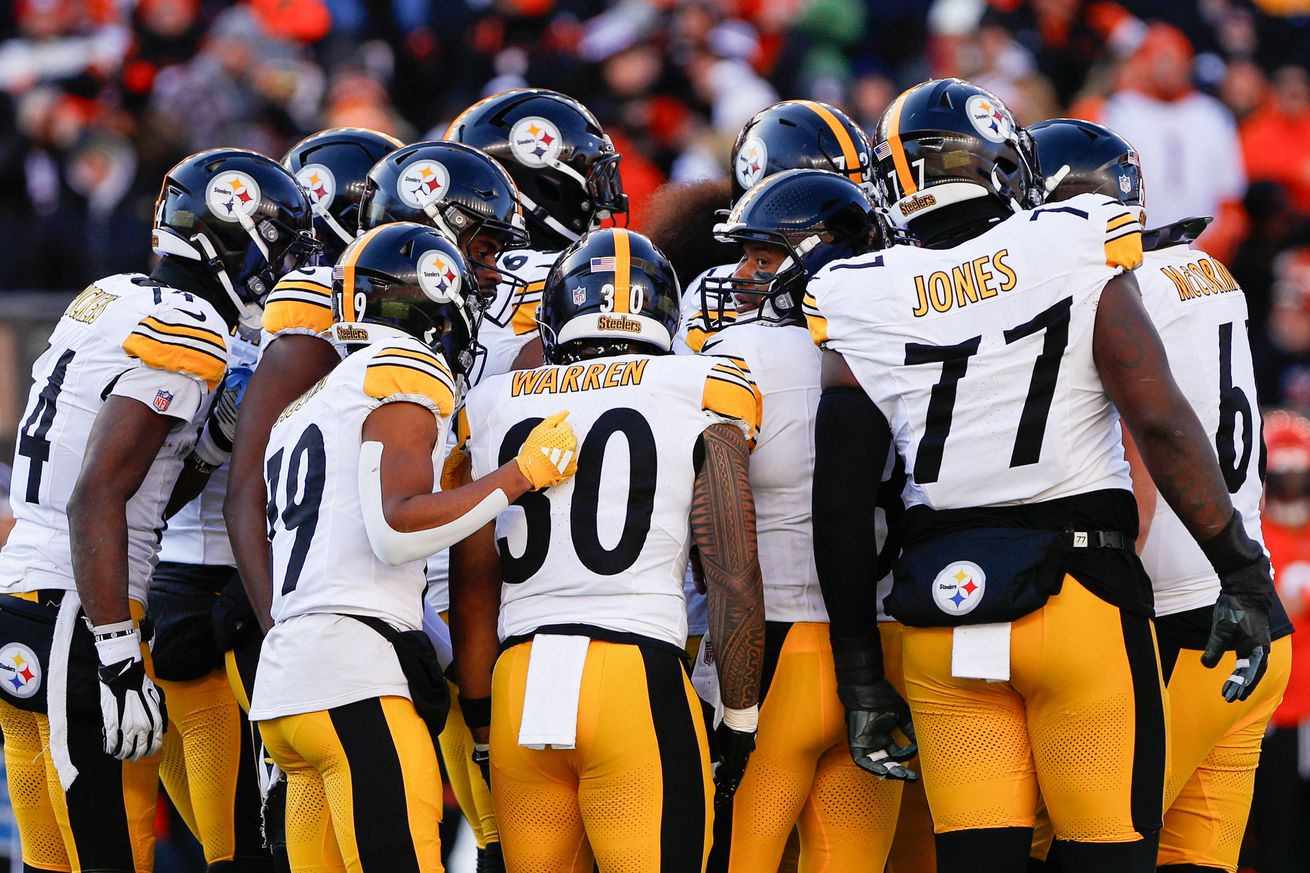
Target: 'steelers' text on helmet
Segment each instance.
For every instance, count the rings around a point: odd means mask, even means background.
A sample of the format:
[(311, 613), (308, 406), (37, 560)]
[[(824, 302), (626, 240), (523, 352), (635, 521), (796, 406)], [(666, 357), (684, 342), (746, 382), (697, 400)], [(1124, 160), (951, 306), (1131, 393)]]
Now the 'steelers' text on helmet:
[(445, 138), (481, 148), (501, 163), (515, 179), (527, 214), (534, 247), (544, 250), (564, 248), (592, 228), (598, 220), (628, 212), (619, 171), (620, 156), (591, 111), (577, 101), (561, 93), (544, 89), (515, 89), (493, 95), (469, 107), (452, 122)]
[(740, 131), (731, 152), (732, 188), (733, 203), (737, 202), (745, 191), (769, 176), (786, 170), (807, 168), (833, 171), (866, 188), (871, 195), (873, 150), (872, 143), (867, 133), (840, 110), (826, 103), (807, 100), (787, 100), (775, 104), (756, 114)]
[(538, 314), (539, 327), (546, 361), (565, 363), (582, 358), (629, 352), (633, 346), (650, 353), (668, 353), (679, 325), (681, 292), (673, 268), (666, 256), (643, 235), (623, 228), (593, 230), (563, 252), (547, 277)]
[(882, 115), (875, 133), (875, 194), (893, 227), (905, 229), (916, 219), (951, 204), (982, 197), (993, 198), (1013, 210), (1028, 208), (1041, 202), (1030, 135), (1016, 123), (1008, 107), (991, 92), (958, 78), (927, 81), (902, 93)]
[(788, 170), (768, 177), (751, 188), (739, 199), (726, 220), (714, 228), (721, 241), (739, 243), (755, 242), (778, 246), (787, 256), (774, 274), (760, 279), (706, 277), (701, 286), (701, 304), (711, 330), (717, 330), (742, 317), (725, 315), (733, 310), (734, 294), (760, 297), (758, 306), (751, 307), (752, 320), (802, 321), (801, 304), (809, 279), (830, 261), (857, 256), (879, 245), (879, 224), (875, 208), (862, 188), (847, 177), (824, 170)]
[(335, 319), (342, 324), (359, 323), (389, 325), (413, 336), (443, 356), (457, 380), (466, 375), (473, 362), (476, 333), (476, 284), (457, 246), (431, 227), (409, 222), (380, 225), (349, 244), (333, 271), (333, 302)]
[(291, 147), (281, 161), (306, 190), (315, 214), (315, 229), (328, 263), (335, 263), (344, 248), (358, 235), (359, 209), (368, 172), (381, 159), (404, 144), (387, 134), (363, 128), (332, 128), (309, 135)]
[(243, 325), (258, 328), (262, 300), (284, 274), (312, 262), (320, 248), (313, 234), (313, 211), (307, 195), (295, 178), (280, 164), (258, 153), (240, 149), (213, 149), (184, 158), (166, 174), (156, 206), (151, 245), (156, 254), (205, 263), (230, 298)]

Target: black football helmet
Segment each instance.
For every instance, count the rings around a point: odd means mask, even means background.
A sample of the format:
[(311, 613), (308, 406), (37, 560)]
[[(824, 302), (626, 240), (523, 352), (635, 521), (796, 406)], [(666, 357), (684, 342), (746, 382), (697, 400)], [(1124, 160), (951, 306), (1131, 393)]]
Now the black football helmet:
[(362, 233), (387, 222), (408, 221), (431, 225), (461, 247), (466, 260), (476, 273), (484, 298), (493, 293), (497, 282), (505, 282), (516, 288), (527, 285), (522, 279), (497, 267), (494, 263), (473, 258), (470, 250), (475, 236), (488, 234), (499, 242), (502, 250), (526, 247), (529, 240), (514, 182), (501, 165), (478, 149), (454, 142), (431, 141), (409, 145), (386, 156), (369, 171), (361, 204), (359, 227)]
[(801, 322), (801, 304), (809, 278), (832, 260), (853, 257), (881, 245), (876, 209), (860, 186), (843, 175), (823, 170), (797, 169), (772, 175), (752, 187), (739, 199), (726, 220), (715, 227), (716, 237), (725, 242), (759, 242), (781, 247), (787, 255), (778, 271), (763, 279), (707, 278), (701, 284), (701, 305), (711, 332), (741, 321), (745, 316), (733, 313), (732, 301), (747, 295), (758, 298), (758, 306), (750, 307), (752, 320)]
[(561, 93), (544, 89), (514, 89), (493, 95), (467, 108), (451, 124), (444, 138), (481, 148), (502, 164), (515, 179), (526, 213), (534, 247), (543, 250), (563, 249), (593, 227), (598, 219), (627, 213), (628, 203), (619, 172), (620, 156), (591, 111), (577, 101)]
[(1085, 193), (1099, 193), (1127, 205), (1146, 206), (1145, 187), (1138, 153), (1126, 139), (1108, 127), (1079, 119), (1055, 118), (1036, 124), (1027, 129), (1033, 138), (1046, 201), (1061, 201)]
[(335, 320), (341, 324), (359, 323), (388, 325), (415, 337), (443, 356), (456, 380), (462, 380), (473, 364), (476, 335), (476, 284), (457, 246), (434, 228), (410, 222), (384, 224), (362, 235), (347, 247), (333, 271), (333, 303)]
[(964, 80), (949, 78), (927, 81), (902, 93), (882, 115), (875, 133), (875, 196), (893, 227), (904, 231), (913, 220), (950, 204), (987, 196), (1016, 211), (1040, 204), (1041, 195), (1031, 137), (1016, 122), (1007, 106), (989, 91)]
[(241, 149), (213, 149), (183, 159), (166, 173), (156, 205), (151, 244), (155, 254), (205, 263), (228, 295), (242, 325), (258, 329), (263, 298), (286, 273), (311, 263), (321, 249), (313, 234), (313, 211), (305, 191), (284, 167), (264, 155)]
[(766, 177), (786, 170), (807, 168), (833, 171), (843, 175), (871, 193), (873, 146), (868, 134), (840, 110), (830, 104), (807, 100), (787, 100), (775, 104), (756, 114), (740, 131), (731, 151), (732, 195), (734, 203), (750, 188)]
[(363, 128), (332, 128), (309, 135), (291, 147), (281, 161), (306, 190), (315, 215), (315, 229), (328, 263), (335, 263), (345, 246), (357, 236), (359, 209), (368, 172), (380, 159), (404, 144), (387, 134)]
[(679, 325), (681, 291), (670, 261), (647, 237), (622, 227), (592, 231), (563, 252), (547, 276), (537, 319), (546, 360), (552, 363), (567, 363), (585, 358), (631, 353), (634, 345), (645, 353), (668, 354)]

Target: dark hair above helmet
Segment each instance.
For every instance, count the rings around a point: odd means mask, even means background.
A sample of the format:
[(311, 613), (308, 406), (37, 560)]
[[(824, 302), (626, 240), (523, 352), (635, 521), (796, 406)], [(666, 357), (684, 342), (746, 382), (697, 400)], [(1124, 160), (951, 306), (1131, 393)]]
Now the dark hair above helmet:
[(256, 152), (240, 149), (213, 149), (184, 158), (166, 173), (156, 205), (151, 248), (160, 255), (205, 263), (226, 292), (243, 324), (258, 327), (261, 301), (283, 275), (310, 262), (320, 249), (313, 235), (313, 212), (305, 191), (282, 165)]
[(1018, 126), (1005, 103), (985, 89), (964, 80), (949, 78), (928, 81), (904, 91), (883, 114), (875, 132), (875, 192), (892, 226), (903, 230), (915, 219), (952, 204), (985, 196), (1015, 211), (1041, 202), (1030, 135)]
[(1034, 141), (1039, 171), (1043, 179), (1045, 200), (1060, 201), (1085, 193), (1099, 193), (1128, 205), (1139, 205), (1145, 209), (1145, 190), (1138, 153), (1126, 139), (1108, 127), (1081, 119), (1055, 118), (1030, 126), (1028, 130)]
[(762, 280), (707, 277), (701, 285), (702, 311), (706, 313), (709, 330), (717, 330), (736, 319), (723, 317), (733, 295), (750, 294), (762, 296), (756, 320), (800, 320), (802, 299), (809, 279), (830, 261), (852, 257), (876, 247), (880, 230), (876, 210), (861, 187), (844, 176), (829, 171), (800, 169), (787, 171), (768, 177), (751, 188), (739, 199), (726, 220), (714, 228), (718, 239), (738, 243), (757, 242), (778, 246), (786, 252), (786, 259), (774, 274)]
[(454, 120), (447, 131), (446, 139), (481, 148), (502, 164), (516, 181), (527, 214), (534, 247), (547, 250), (564, 248), (594, 226), (596, 220), (628, 212), (619, 171), (620, 156), (591, 111), (577, 101), (561, 93), (544, 89), (515, 89), (495, 94), (470, 106)]
[(681, 292), (674, 271), (666, 256), (643, 235), (623, 228), (606, 228), (589, 233), (564, 251), (551, 269), (543, 289), (538, 320), (545, 358), (552, 363), (565, 363), (583, 358), (634, 352), (668, 353), (679, 325)]
[(344, 247), (357, 236), (359, 207), (369, 170), (382, 158), (404, 144), (387, 134), (363, 128), (332, 128), (309, 135), (291, 147), (283, 157), (282, 163), (306, 189), (315, 214), (315, 229), (329, 263), (335, 262)]
[(464, 377), (473, 363), (476, 322), (474, 302), (477, 298), (477, 287), (457, 246), (433, 228), (407, 221), (378, 226), (349, 244), (333, 271), (333, 312), (338, 322), (378, 324), (394, 327), (420, 340), (443, 356), (455, 377)]
[(766, 177), (785, 170), (809, 168), (836, 172), (863, 186), (871, 185), (873, 152), (872, 143), (867, 133), (840, 110), (826, 103), (807, 100), (787, 100), (775, 104), (756, 114), (740, 131), (731, 151), (733, 202), (737, 201), (745, 191)]

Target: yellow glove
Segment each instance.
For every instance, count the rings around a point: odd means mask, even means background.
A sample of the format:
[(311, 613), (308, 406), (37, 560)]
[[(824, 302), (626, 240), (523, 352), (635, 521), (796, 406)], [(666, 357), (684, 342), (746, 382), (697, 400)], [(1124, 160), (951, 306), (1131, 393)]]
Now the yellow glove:
[(564, 421), (569, 412), (563, 411), (549, 417), (537, 425), (529, 434), (515, 459), (521, 472), (535, 490), (557, 485), (567, 480), (576, 472), (577, 439), (570, 425)]
[(464, 474), (469, 461), (469, 454), (464, 448), (457, 448), (450, 451), (444, 461), (440, 477), (441, 491), (452, 491), (464, 484)]

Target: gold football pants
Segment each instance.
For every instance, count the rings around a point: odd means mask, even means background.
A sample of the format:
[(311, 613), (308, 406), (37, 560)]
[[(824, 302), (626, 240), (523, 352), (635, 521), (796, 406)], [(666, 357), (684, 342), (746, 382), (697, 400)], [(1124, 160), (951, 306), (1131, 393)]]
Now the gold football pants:
[(704, 871), (709, 848), (712, 822), (712, 785), (706, 733), (700, 705), (679, 656), (655, 647), (595, 641), (589, 647), (581, 683), (575, 749), (532, 749), (518, 745), (531, 642), (513, 646), (500, 656), (494, 674), (491, 743), (492, 794), (507, 868), (517, 873), (590, 873), (597, 862), (601, 870), (647, 873)]
[[(881, 780), (854, 764), (848, 745), (844, 710), (838, 698), (827, 623), (793, 623), (787, 630), (761, 710), (757, 745), (733, 803), (730, 873), (773, 873), (777, 871), (794, 825), (800, 833), (800, 870), (810, 873), (845, 871), (883, 873), (900, 819), (904, 783)], [(917, 830), (908, 821), (900, 864), (905, 871), (932, 870), (932, 827), (925, 813), (919, 816)], [(903, 695), (900, 625), (885, 622), (881, 626), (886, 675)], [(919, 803), (916, 808), (926, 813), (926, 805)]]
[(952, 628), (906, 628), (903, 635), (906, 683), (920, 749), (923, 774), (936, 832), (1034, 827), (1039, 788), (1050, 814), (1055, 838), (1086, 843), (1133, 843), (1160, 826), (1166, 756), (1165, 697), (1153, 628), (1148, 619), (1125, 612), (1093, 595), (1070, 575), (1065, 577), (1062, 590), (1042, 607), (1012, 623), (1010, 647), (1011, 678), (1007, 683), (957, 678), (951, 675)]
[(368, 699), (322, 711), (286, 716), (258, 723), (267, 751), (287, 775), (286, 836), (288, 857), (294, 873), (440, 873), (442, 867), (438, 833), (442, 809), (436, 750), (426, 726), (409, 699), (392, 696)]

